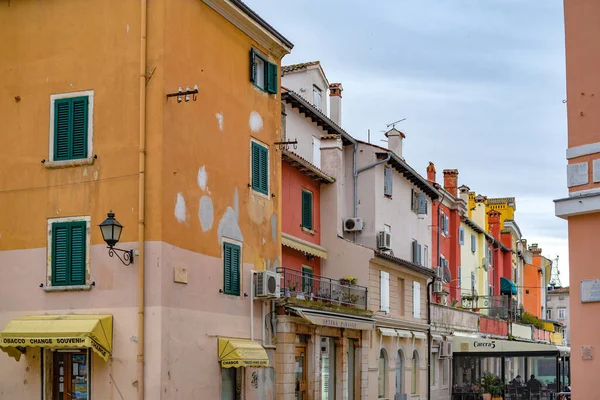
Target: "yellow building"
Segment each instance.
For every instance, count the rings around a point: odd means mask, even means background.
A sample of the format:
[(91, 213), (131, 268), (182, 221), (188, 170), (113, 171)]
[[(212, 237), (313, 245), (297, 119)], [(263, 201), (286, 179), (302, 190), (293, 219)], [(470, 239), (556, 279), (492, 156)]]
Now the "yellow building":
[[(14, 357), (0, 356), (0, 398), (37, 399), (66, 399), (77, 394), (89, 399), (162, 399), (229, 398), (239, 391), (248, 399), (275, 398), (270, 355), (261, 345), (270, 340), (261, 330), (268, 307), (250, 301), (252, 272), (281, 264), (280, 161), (275, 144), (280, 135), (279, 67), (281, 58), (293, 45), (239, 0), (204, 0), (117, 2), (55, 0), (44, 2), (11, 2), (0, 7), (0, 33), (2, 37), (0, 116), (3, 128), (0, 137), (0, 206), (0, 264), (4, 269), (0, 289), (0, 348)], [(112, 259), (98, 227), (110, 210), (124, 227), (117, 249), (133, 250), (131, 264), (124, 266), (116, 257), (127, 258), (131, 253), (115, 250)]]

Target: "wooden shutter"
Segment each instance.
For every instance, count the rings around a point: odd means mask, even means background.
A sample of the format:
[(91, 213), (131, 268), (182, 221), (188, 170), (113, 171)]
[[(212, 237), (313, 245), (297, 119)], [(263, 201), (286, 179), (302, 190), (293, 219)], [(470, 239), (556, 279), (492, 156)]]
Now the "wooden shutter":
[(475, 235), (473, 234), (471, 234), (471, 252), (475, 253), (476, 249), (476, 242)]
[(52, 286), (61, 286), (68, 285), (69, 253), (69, 231), (68, 224), (64, 223), (54, 223), (52, 227)]
[(226, 242), (224, 245), (224, 293), (235, 295), (240, 295), (240, 255), (241, 251), (240, 246)]
[(417, 264), (422, 265), (423, 265), (422, 260), (422, 246), (423, 245), (419, 244), (417, 246), (417, 257), (418, 259)]
[(256, 67), (256, 53), (252, 48), (250, 51), (250, 81), (253, 83), (257, 82), (256, 81), (257, 68)]
[(416, 318), (421, 318), (421, 310), (420, 312), (421, 306), (420, 283), (421, 282), (413, 281), (413, 282), (413, 317)]
[(252, 187), (253, 189), (264, 194), (268, 194), (269, 168), (268, 167), (268, 149), (252, 141), (251, 152), (252, 163), (251, 161)]
[(413, 240), (412, 245), (412, 253), (413, 251), (412, 259), (413, 263), (418, 263), (418, 248), (419, 246), (417, 240)]
[(89, 100), (87, 96), (55, 100), (54, 131), (54, 160), (67, 160), (87, 158), (88, 120), (88, 106)]
[(86, 221), (80, 221), (76, 222), (55, 223), (52, 227), (52, 286), (81, 285), (85, 284), (86, 278), (86, 261), (87, 257), (86, 240)]
[(266, 61), (267, 75), (267, 92), (275, 94), (278, 92), (278, 66), (275, 64)]
[(389, 285), (389, 273), (384, 271), (380, 271), (380, 310), (386, 313), (390, 313), (390, 306)]
[(86, 278), (86, 223), (82, 221), (80, 222), (76, 222), (70, 223), (69, 230), (70, 228), (70, 260), (69, 283), (71, 285), (84, 285)]
[(259, 190), (260, 186), (260, 147), (256, 142), (252, 142), (251, 150), (252, 164), (251, 168), (252, 168), (251, 174), (252, 176), (252, 186), (254, 190)]
[(427, 214), (427, 198), (425, 193), (421, 191), (418, 195), (418, 214), (425, 215)]
[(384, 195), (388, 196), (392, 196), (393, 191), (392, 187), (393, 183), (392, 178), (392, 172), (391, 168), (387, 167), (384, 167)]
[(302, 192), (302, 226), (307, 229), (312, 230), (313, 224), (313, 198), (312, 193), (304, 190)]

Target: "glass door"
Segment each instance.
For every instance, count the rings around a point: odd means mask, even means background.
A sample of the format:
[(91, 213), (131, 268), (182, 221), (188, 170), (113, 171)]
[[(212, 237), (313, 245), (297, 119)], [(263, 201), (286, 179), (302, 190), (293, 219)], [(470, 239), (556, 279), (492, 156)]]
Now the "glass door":
[(295, 400), (307, 400), (307, 367), (306, 346), (297, 346), (295, 349)]
[(88, 351), (76, 351), (57, 351), (53, 353), (52, 388), (53, 386), (53, 400), (89, 400), (89, 362)]

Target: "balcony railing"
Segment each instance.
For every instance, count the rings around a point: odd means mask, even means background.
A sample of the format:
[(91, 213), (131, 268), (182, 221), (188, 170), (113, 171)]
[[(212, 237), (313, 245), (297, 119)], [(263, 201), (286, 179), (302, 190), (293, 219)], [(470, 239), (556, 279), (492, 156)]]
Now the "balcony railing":
[(314, 301), (364, 310), (367, 306), (367, 287), (357, 285), (353, 285), (346, 282), (316, 275), (305, 273), (288, 268), (279, 268), (278, 271), (281, 275), (281, 297), (295, 297), (302, 300)]

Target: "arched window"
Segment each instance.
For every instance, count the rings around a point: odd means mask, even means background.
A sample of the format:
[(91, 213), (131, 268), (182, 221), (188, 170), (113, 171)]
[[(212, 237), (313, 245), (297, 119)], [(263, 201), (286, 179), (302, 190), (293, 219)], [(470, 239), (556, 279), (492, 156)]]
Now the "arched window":
[(381, 349), (378, 364), (378, 398), (386, 398), (386, 394), (387, 378), (386, 380), (387, 372), (387, 354), (385, 349)]
[[(402, 350), (398, 350), (396, 357), (396, 394), (404, 394), (404, 389), (403, 385), (404, 377), (404, 356)], [(397, 396), (400, 397), (402, 396)]]
[(418, 394), (418, 389), (419, 373), (418, 368), (419, 370), (419, 355), (416, 349), (413, 353), (412, 361), (411, 378), (411, 394)]

